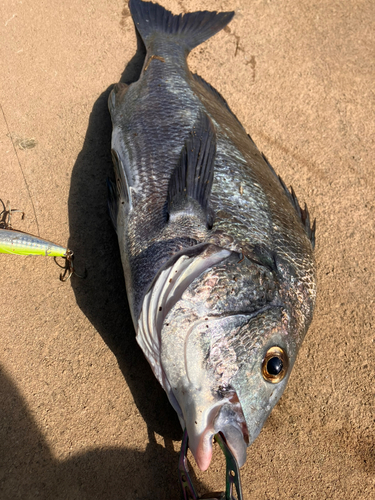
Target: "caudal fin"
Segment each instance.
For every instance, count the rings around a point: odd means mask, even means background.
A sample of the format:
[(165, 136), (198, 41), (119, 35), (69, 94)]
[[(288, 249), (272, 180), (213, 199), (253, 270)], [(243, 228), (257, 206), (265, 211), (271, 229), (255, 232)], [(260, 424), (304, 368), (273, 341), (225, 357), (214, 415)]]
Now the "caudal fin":
[(225, 12), (221, 13), (205, 11), (201, 11), (179, 15), (174, 15), (163, 7), (157, 4), (140, 0), (130, 0), (129, 5), (130, 11), (136, 27), (142, 38), (147, 49), (156, 33), (160, 33), (182, 47), (189, 52), (194, 48), (214, 35), (227, 25), (234, 16), (234, 12)]

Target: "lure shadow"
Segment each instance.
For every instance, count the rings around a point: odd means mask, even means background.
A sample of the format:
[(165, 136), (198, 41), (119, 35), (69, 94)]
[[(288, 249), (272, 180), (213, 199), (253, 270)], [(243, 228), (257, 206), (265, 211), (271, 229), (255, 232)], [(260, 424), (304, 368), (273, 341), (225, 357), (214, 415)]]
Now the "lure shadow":
[[(115, 355), (138, 408), (148, 426), (150, 436), (155, 432), (167, 439), (180, 440), (183, 434), (178, 419), (167, 398), (165, 393), (155, 378), (135, 339), (135, 334), (127, 302), (124, 280), (117, 239), (108, 214), (106, 178), (112, 176), (113, 169), (110, 151), (111, 132), (112, 127), (107, 105), (111, 86), (98, 99), (93, 106), (82, 150), (79, 155), (73, 169), (68, 203), (70, 232), (69, 247), (74, 250), (76, 257), (75, 266), (79, 274), (85, 266), (89, 275), (84, 281), (73, 276), (72, 285), (78, 305)], [(145, 48), (139, 38), (137, 52), (127, 65), (121, 77), (121, 82), (130, 83), (138, 79), (145, 56)], [(165, 477), (177, 477), (177, 457), (173, 466)], [(149, 447), (156, 451), (160, 446), (150, 440)], [(154, 460), (158, 462), (157, 453)]]

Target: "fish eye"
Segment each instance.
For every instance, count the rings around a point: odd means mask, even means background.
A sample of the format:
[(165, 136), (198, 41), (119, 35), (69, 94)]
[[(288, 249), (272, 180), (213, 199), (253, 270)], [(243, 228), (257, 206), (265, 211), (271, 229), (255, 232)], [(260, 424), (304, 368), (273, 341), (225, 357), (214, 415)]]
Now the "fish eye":
[(288, 370), (289, 361), (286, 352), (281, 348), (277, 346), (272, 346), (274, 347), (269, 348), (263, 360), (262, 365), (262, 374), (265, 380), (274, 384), (280, 382), (285, 376)]

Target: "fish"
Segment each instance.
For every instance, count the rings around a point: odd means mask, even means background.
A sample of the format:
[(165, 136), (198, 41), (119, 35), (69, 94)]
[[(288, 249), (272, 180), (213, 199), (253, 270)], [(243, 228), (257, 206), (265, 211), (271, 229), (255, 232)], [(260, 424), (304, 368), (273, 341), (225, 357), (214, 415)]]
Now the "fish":
[[(86, 270), (84, 276), (80, 276), (75, 272), (73, 263), (74, 253), (69, 248), (65, 247), (31, 234), (9, 228), (8, 229), (0, 228), (0, 253), (7, 254), (29, 256), (33, 256), (40, 255), (54, 257), (55, 261), (59, 267), (63, 268), (64, 272), (60, 273), (60, 281), (64, 282), (69, 280), (73, 274), (79, 277), (84, 278), (86, 275)], [(65, 265), (63, 266), (58, 263), (56, 259), (58, 257), (65, 259)]]
[(138, 80), (128, 85), (120, 81), (112, 88), (108, 101), (112, 124), (111, 147), (115, 179), (108, 182), (108, 207), (117, 233), (129, 305), (138, 343), (188, 434), (189, 446), (199, 468), (206, 471), (212, 459), (213, 436), (220, 432), (240, 467), (246, 462), (247, 449), (255, 440), (286, 386), (302, 342), (312, 320), (316, 295), (315, 222), (311, 224), (307, 207), (301, 208), (293, 188), (289, 189), (257, 147), (220, 93), (202, 78), (190, 71), (187, 62), (189, 52), (225, 27), (233, 19), (234, 12), (195, 12), (176, 16), (157, 3), (130, 0), (129, 7), (136, 28), (146, 48), (145, 61)]

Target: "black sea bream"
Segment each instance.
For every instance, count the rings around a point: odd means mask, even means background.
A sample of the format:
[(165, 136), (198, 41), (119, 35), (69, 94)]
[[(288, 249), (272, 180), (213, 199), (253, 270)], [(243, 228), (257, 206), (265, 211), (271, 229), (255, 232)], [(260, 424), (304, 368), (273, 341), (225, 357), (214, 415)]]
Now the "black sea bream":
[(251, 139), (219, 93), (199, 76), (190, 72), (187, 63), (188, 52), (227, 25), (235, 13), (198, 12), (175, 16), (157, 4), (131, 0), (129, 6), (136, 28), (148, 49), (140, 79), (128, 86), (122, 83), (116, 84), (109, 97), (109, 107), (113, 123), (112, 146), (116, 182), (110, 184), (110, 212), (117, 231), (130, 307), (138, 342), (188, 434), (190, 448), (200, 469), (207, 469), (212, 458), (212, 436), (221, 431), (240, 466), (245, 463), (247, 446), (253, 442), (285, 388), (298, 351), (312, 318), (316, 290), (313, 252), (314, 230), (310, 225), (307, 209), (301, 209), (293, 191), (289, 191)]

